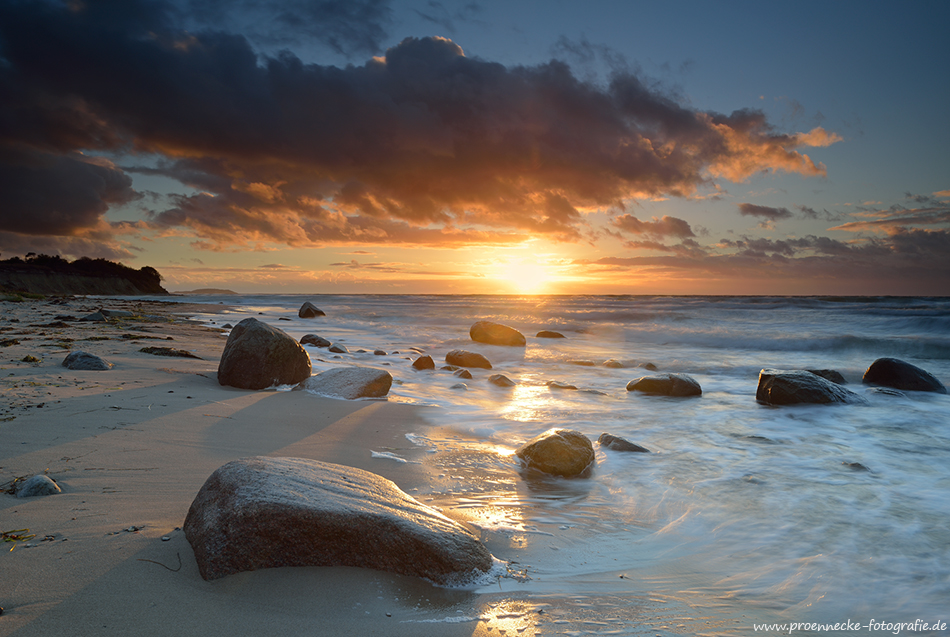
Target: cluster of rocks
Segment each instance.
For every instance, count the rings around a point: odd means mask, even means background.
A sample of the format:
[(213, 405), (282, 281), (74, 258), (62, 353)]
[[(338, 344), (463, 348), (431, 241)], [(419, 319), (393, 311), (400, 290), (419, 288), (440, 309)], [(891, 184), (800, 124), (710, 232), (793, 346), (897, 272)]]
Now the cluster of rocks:
[[(847, 382), (841, 374), (834, 370), (795, 370), (791, 371), (764, 369), (760, 372), (755, 400), (768, 405), (855, 403), (859, 404), (867, 402), (864, 397), (842, 386)], [(879, 358), (870, 365), (863, 375), (862, 382), (880, 388), (886, 393), (899, 393), (903, 391), (919, 391), (946, 394), (947, 388), (930, 373), (916, 366), (896, 358)]]

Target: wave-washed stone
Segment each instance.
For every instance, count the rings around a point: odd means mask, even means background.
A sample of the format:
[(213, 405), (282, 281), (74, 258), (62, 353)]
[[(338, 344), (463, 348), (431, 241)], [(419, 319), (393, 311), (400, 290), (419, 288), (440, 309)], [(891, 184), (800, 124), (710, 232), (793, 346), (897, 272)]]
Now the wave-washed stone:
[(849, 404), (867, 402), (863, 397), (837, 384), (811, 372), (803, 370), (786, 371), (770, 369), (764, 369), (760, 371), (756, 396), (757, 401), (771, 405), (848, 403)]
[(639, 391), (643, 393), (679, 397), (699, 396), (703, 393), (700, 384), (693, 378), (685, 374), (676, 374), (670, 373), (642, 377), (629, 382), (625, 388), (629, 391)]
[(862, 380), (865, 384), (881, 385), (901, 390), (934, 392), (944, 394), (948, 393), (946, 387), (935, 377), (923, 369), (899, 359), (891, 358), (879, 358), (872, 363), (866, 371)]
[(551, 429), (532, 439), (515, 451), (525, 469), (533, 469), (549, 474), (567, 477), (584, 476), (589, 474), (595, 462), (595, 455), (590, 440), (579, 431), (566, 429)]
[(474, 341), (489, 344), (509, 346), (517, 346), (524, 347), (526, 344), (526, 339), (520, 332), (512, 327), (487, 321), (478, 321), (470, 327), (470, 338)]
[(303, 303), (298, 312), (298, 318), (314, 318), (320, 316), (326, 316), (325, 312), (318, 308), (311, 302), (308, 301)]
[(465, 350), (456, 349), (448, 352), (445, 357), (446, 362), (452, 365), (469, 368), (473, 368), (492, 369), (492, 365), (486, 357), (478, 353)]
[(313, 376), (298, 384), (296, 388), (311, 391), (322, 395), (346, 399), (381, 397), (386, 396), (390, 390), (394, 378), (389, 372), (366, 367), (342, 367), (328, 370)]
[(603, 447), (614, 451), (629, 452), (644, 452), (649, 453), (650, 450), (635, 443), (629, 441), (621, 437), (606, 433), (602, 433), (597, 442)]
[(208, 581), (235, 573), (265, 568), (296, 566), (344, 566), (361, 567), (420, 577), (442, 585), (460, 584), (490, 570), (493, 557), (471, 532), (437, 511), (414, 500), (385, 478), (359, 469), (299, 458), (250, 457), (232, 461), (216, 470), (202, 486), (190, 508), (182, 529), (193, 549), (201, 576)]

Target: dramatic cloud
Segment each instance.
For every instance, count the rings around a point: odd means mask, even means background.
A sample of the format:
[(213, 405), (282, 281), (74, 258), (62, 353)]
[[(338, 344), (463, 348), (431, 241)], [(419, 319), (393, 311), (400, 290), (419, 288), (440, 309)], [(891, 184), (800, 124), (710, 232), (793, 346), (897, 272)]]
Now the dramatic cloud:
[(696, 236), (687, 221), (678, 218), (665, 215), (659, 220), (654, 217), (652, 221), (648, 222), (642, 221), (630, 214), (624, 214), (614, 219), (611, 224), (622, 231), (637, 234), (648, 234), (660, 237), (670, 236), (683, 238)]
[[(99, 225), (105, 209), (136, 197), (122, 169), (78, 159), (78, 151), (135, 157), (136, 171), (173, 177), (194, 190), (169, 197), (150, 219), (155, 233), (195, 236), (198, 248), (229, 249), (275, 243), (297, 246), (336, 243), (392, 243), (438, 245), (511, 242), (538, 235), (557, 241), (579, 241), (589, 234), (585, 213), (619, 206), (632, 197), (687, 196), (716, 177), (740, 182), (759, 172), (772, 170), (822, 176), (826, 170), (798, 149), (831, 144), (841, 138), (822, 129), (792, 135), (775, 132), (760, 111), (741, 110), (728, 115), (694, 110), (651, 88), (633, 73), (617, 71), (606, 86), (580, 80), (563, 62), (511, 67), (465, 56), (458, 44), (443, 38), (410, 38), (360, 66), (337, 67), (306, 64), (288, 51), (266, 57), (254, 43), (312, 37), (345, 54), (377, 50), (390, 20), (386, 2), (292, 2), (277, 10), (262, 0), (242, 0), (231, 18), (232, 3), (93, 0), (66, 3), (50, 1), (0, 3), (0, 159), (11, 177), (3, 182), (0, 196), (28, 207), (24, 215), (2, 215), (0, 229), (26, 233), (47, 232), (74, 233)], [(654, 236), (692, 236), (684, 221), (665, 217), (655, 223)], [(65, 205), (67, 187), (80, 194), (72, 208)], [(250, 29), (251, 39), (220, 29)], [(64, 191), (44, 202), (37, 193)]]
[(885, 232), (891, 234), (905, 229), (910, 226), (950, 224), (950, 205), (938, 205), (933, 207), (913, 209), (906, 209), (898, 206), (894, 206), (886, 210), (866, 210), (859, 213), (855, 213), (851, 216), (865, 217), (861, 220), (848, 222), (829, 229), (832, 230)]
[(0, 230), (36, 235), (70, 235), (99, 225), (101, 216), (107, 211), (110, 205), (126, 203), (139, 197), (132, 188), (132, 180), (108, 161), (92, 159), (76, 153), (58, 155), (36, 151), (0, 147)]
[(788, 219), (794, 216), (787, 208), (776, 208), (746, 203), (740, 203), (738, 206), (740, 214), (746, 216), (751, 216), (756, 217), (773, 222), (779, 220)]

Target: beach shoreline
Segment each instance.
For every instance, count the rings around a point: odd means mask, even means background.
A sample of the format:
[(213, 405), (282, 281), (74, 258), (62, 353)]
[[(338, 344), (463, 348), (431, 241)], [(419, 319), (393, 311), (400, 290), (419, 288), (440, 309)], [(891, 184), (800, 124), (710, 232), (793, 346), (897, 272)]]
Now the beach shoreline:
[[(4, 582), (0, 591), (0, 635), (123, 635), (146, 628), (149, 634), (294, 634), (456, 636), (579, 634), (603, 632), (627, 635), (746, 634), (754, 623), (793, 621), (803, 605), (779, 606), (733, 590), (731, 576), (758, 578), (758, 570), (735, 571), (729, 559), (702, 552), (706, 538), (696, 535), (692, 507), (659, 479), (649, 463), (677, 462), (680, 452), (667, 444), (635, 459), (599, 449), (595, 479), (532, 481), (519, 473), (511, 439), (494, 438), (489, 410), (455, 410), (425, 397), (453, 380), (450, 372), (417, 373), (410, 367), (414, 348), (432, 347), (432, 354), (461, 345), (464, 335), (438, 345), (417, 330), (394, 333), (391, 341), (358, 322), (359, 313), (311, 323), (293, 320), (289, 304), (204, 302), (72, 297), (4, 304), (0, 326), (2, 381), (10, 403), (0, 414), (0, 485), (29, 474), (48, 473), (64, 490), (58, 495), (25, 499), (0, 494), (1, 531), (28, 529), (36, 538), (3, 545)], [(358, 568), (281, 568), (242, 573), (210, 582), (201, 580), (191, 548), (180, 529), (192, 500), (211, 472), (233, 459), (256, 455), (300, 457), (360, 468), (385, 477), (413, 497), (469, 527), (510, 570), (507, 576), (469, 590), (440, 588), (420, 579)], [(311, 348), (315, 371), (353, 363), (391, 369), (397, 381), (388, 400), (336, 400), (301, 391), (247, 391), (218, 385), (215, 371), (225, 343), (225, 324), (255, 315), (295, 335), (303, 329), (338, 335), (354, 352), (336, 356)], [(549, 389), (525, 383), (522, 393), (483, 388), (478, 376), (463, 395), (484, 397), (489, 407), (509, 409), (527, 438), (544, 428)], [(675, 404), (643, 400), (622, 396), (581, 395), (647, 419), (658, 418)], [(115, 364), (109, 371), (69, 371), (60, 364), (69, 351), (87, 350)], [(91, 323), (55, 318), (84, 316), (101, 308), (131, 312), (136, 316)], [(169, 358), (139, 351), (152, 345), (187, 350), (199, 358)], [(530, 364), (491, 350), (501, 369), (516, 373)], [(642, 476), (637, 487), (615, 490), (620, 475)], [(374, 357), (372, 344), (383, 342), (390, 354)], [(722, 393), (695, 404), (715, 405)], [(597, 436), (589, 424), (580, 425), (589, 436)]]
[[(20, 499), (5, 493), (0, 498), (4, 531), (24, 529), (34, 539), (4, 544), (0, 635), (63, 634), (126, 634), (147, 626), (150, 634), (212, 633), (208, 621), (230, 621), (210, 614), (201, 597), (212, 606), (236, 583), (278, 591), (285, 576), (296, 582), (302, 574), (247, 573), (219, 582), (204, 582), (197, 574), (193, 555), (180, 529), (192, 499), (211, 472), (232, 459), (254, 455), (304, 457), (362, 468), (387, 477), (407, 490), (424, 481), (417, 464), (375, 460), (369, 450), (413, 452), (404, 434), (420, 428), (419, 408), (385, 401), (345, 401), (318, 397), (305, 392), (239, 390), (218, 385), (214, 374), (224, 342), (222, 331), (179, 318), (197, 311), (214, 312), (219, 307), (109, 299), (4, 303), (3, 339), (19, 342), (3, 347), (4, 393), (12, 399), (0, 425), (0, 439), (5, 440), (0, 460), (0, 482), (9, 486), (16, 477), (46, 473), (59, 484), (62, 494)], [(306, 569), (308, 583), (322, 582), (322, 590), (355, 593), (386, 574), (350, 569)], [(46, 327), (55, 315), (88, 313), (99, 306), (153, 316), (145, 320), (131, 319), (97, 323), (68, 322), (68, 327)], [(95, 353), (116, 365), (108, 371), (71, 371), (60, 365), (67, 353), (79, 350)], [(340, 624), (339, 634), (372, 634), (363, 621), (351, 631), (346, 627), (353, 614), (349, 609), (323, 607), (320, 624)], [(189, 351), (201, 359), (153, 356), (137, 350), (155, 343)], [(191, 627), (183, 630), (184, 608), (192, 608)], [(235, 634), (255, 634), (244, 619)], [(308, 594), (298, 601), (307, 608), (318, 601)], [(276, 614), (287, 614), (286, 601), (273, 607)], [(149, 615), (152, 607), (163, 607), (162, 618)], [(259, 613), (267, 605), (256, 595)], [(388, 619), (382, 611), (372, 622)], [(39, 362), (22, 362), (31, 355)]]

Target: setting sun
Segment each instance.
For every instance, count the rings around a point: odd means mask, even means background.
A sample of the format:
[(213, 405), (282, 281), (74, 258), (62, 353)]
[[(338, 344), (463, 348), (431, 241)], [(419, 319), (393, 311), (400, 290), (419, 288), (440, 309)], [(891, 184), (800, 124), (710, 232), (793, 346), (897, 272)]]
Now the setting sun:
[(551, 280), (551, 273), (548, 267), (536, 263), (522, 262), (507, 265), (499, 278), (503, 279), (508, 286), (518, 293), (523, 294), (541, 294), (549, 291)]

